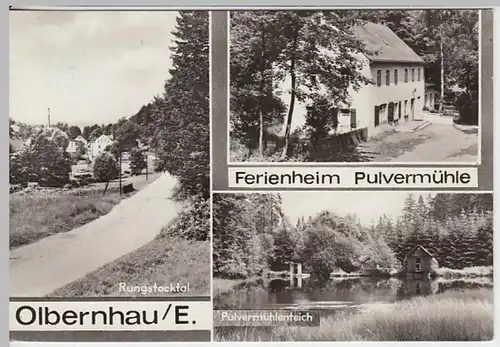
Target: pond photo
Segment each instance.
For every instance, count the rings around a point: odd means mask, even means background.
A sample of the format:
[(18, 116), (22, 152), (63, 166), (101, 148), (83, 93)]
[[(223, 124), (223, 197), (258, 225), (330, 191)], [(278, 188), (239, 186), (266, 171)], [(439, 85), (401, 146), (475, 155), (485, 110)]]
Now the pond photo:
[(215, 313), (238, 310), (256, 310), (268, 312), (308, 312), (320, 317), (318, 326), (296, 326), (284, 323), (265, 326), (227, 326), (214, 319), (214, 340), (219, 341), (470, 341), (491, 340), (493, 336), (493, 254), (492, 193), (473, 194), (421, 192), (299, 192), (232, 194), (214, 194), (213, 265), (213, 295)]

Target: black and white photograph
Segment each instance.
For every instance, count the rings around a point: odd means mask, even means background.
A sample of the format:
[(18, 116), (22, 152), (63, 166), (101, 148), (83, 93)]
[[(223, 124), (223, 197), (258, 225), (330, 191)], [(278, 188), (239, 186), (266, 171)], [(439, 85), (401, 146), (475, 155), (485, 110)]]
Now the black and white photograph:
[(209, 52), (210, 13), (206, 11), (151, 11), (67, 10), (14, 10), (10, 12), (10, 242), (10, 297), (69, 297), (210, 296), (210, 279)]
[(230, 326), (214, 325), (214, 341), (484, 341), (493, 339), (493, 195), (489, 193), (464, 193), (391, 191), (303, 192), (270, 193), (216, 193), (213, 197), (213, 290), (214, 312), (238, 312), (241, 319), (250, 322), (252, 313), (256, 310), (268, 312), (285, 311), (319, 316), (319, 326), (294, 326), (286, 323), (269, 326)]
[(229, 163), (319, 162), (324, 163), (406, 163), (411, 164), (446, 163), (477, 164), (481, 162), (480, 147), (480, 73), (481, 9), (399, 9), (299, 10), (231, 11), (229, 15), (229, 78), (228, 153)]

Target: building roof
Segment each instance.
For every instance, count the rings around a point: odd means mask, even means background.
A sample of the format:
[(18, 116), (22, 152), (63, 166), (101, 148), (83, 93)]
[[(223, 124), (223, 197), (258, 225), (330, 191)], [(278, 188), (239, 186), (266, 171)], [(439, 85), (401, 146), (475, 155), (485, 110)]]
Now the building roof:
[(388, 27), (383, 25), (369, 22), (365, 23), (366, 24), (355, 26), (353, 29), (354, 34), (359, 40), (365, 44), (365, 48), (374, 54), (367, 54), (367, 56), (371, 61), (382, 62), (391, 62), (424, 63), (423, 59), (419, 56), (400, 38)]
[(406, 257), (410, 256), (415, 250), (420, 249), (430, 257), (433, 258), (435, 257), (426, 249), (422, 246), (420, 245), (416, 245), (418, 246), (413, 247), (411, 251), (409, 252), (408, 253)]

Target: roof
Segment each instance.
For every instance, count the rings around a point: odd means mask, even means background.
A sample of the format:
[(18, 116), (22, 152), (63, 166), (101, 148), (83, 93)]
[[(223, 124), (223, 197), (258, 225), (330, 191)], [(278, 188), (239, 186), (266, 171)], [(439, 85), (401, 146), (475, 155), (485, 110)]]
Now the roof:
[(434, 258), (434, 256), (426, 249), (422, 246), (420, 245), (416, 245), (418, 246), (413, 247), (411, 251), (409, 252), (408, 253), (406, 257), (407, 257), (411, 254), (417, 249), (420, 249), (425, 253), (432, 258)]
[(355, 35), (360, 41), (364, 43), (367, 50), (375, 53), (371, 54), (367, 54), (367, 56), (371, 61), (384, 62), (403, 62), (424, 63), (423, 59), (419, 56), (400, 38), (388, 27), (383, 25), (369, 22), (362, 25), (358, 25), (353, 28), (353, 31)]

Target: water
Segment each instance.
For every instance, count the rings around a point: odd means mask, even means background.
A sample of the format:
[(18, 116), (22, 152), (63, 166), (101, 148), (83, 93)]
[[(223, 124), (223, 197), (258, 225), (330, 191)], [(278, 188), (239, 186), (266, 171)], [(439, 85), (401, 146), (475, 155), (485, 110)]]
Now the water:
[(214, 308), (219, 309), (259, 309), (280, 308), (285, 309), (295, 307), (314, 309), (331, 310), (350, 308), (372, 303), (390, 303), (418, 296), (431, 295), (457, 289), (471, 289), (485, 287), (492, 288), (493, 284), (492, 279), (483, 277), (480, 281), (460, 280), (430, 280), (394, 279), (352, 278), (350, 279), (334, 279), (320, 282), (309, 279), (279, 279), (268, 281), (259, 281), (254, 283), (237, 286), (233, 291), (214, 297)]

